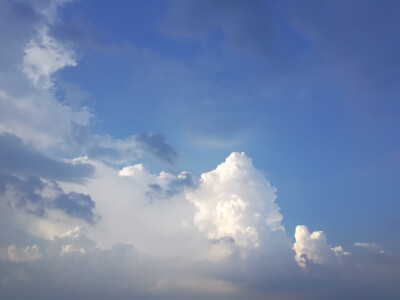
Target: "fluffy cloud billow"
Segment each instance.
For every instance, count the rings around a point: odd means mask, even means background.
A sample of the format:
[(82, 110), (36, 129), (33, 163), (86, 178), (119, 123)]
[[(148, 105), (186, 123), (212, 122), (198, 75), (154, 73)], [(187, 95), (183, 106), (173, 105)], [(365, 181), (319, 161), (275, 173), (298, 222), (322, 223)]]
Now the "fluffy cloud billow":
[(266, 230), (275, 231), (284, 229), (281, 223), (282, 217), (275, 202), (276, 196), (276, 190), (262, 174), (253, 167), (251, 160), (243, 153), (231, 153), (228, 158), (213, 171), (202, 174), (198, 186), (194, 189), (187, 192), (186, 197), (196, 208), (194, 219), (194, 224), (200, 231), (205, 233), (208, 239), (214, 242), (215, 247), (222, 248), (213, 250), (221, 255), (228, 255), (230, 244), (243, 251), (260, 247), (260, 230)]

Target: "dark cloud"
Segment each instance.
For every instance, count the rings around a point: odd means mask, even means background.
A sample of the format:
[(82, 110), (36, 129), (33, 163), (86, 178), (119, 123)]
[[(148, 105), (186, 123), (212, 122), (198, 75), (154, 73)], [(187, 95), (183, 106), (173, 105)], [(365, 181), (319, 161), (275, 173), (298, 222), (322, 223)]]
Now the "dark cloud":
[(160, 199), (166, 197), (166, 198), (171, 197), (182, 192), (184, 188), (192, 188), (196, 186), (196, 182), (191, 174), (186, 172), (182, 172), (177, 176), (170, 180), (168, 182), (164, 187), (159, 184), (149, 184), (150, 191), (148, 194), (151, 199), (156, 198)]
[(134, 161), (143, 156), (151, 156), (171, 164), (175, 163), (178, 159), (178, 155), (175, 149), (167, 143), (166, 138), (161, 134), (140, 133), (138, 134), (129, 136), (123, 139), (114, 139), (109, 136), (99, 135), (94, 134), (89, 127), (75, 124), (73, 122), (71, 133), (69, 137), (69, 142), (90, 158), (115, 163), (124, 163)]
[(166, 141), (166, 139), (163, 135), (159, 134), (140, 133), (136, 136), (136, 140), (141, 147), (146, 151), (152, 155), (166, 162), (171, 163), (175, 163), (178, 157), (176, 150), (171, 147)]
[(53, 207), (60, 210), (73, 217), (85, 220), (90, 223), (94, 223), (95, 217), (93, 211), (95, 207), (95, 203), (89, 195), (73, 192), (66, 194), (61, 194), (57, 196), (53, 203)]
[[(97, 217), (94, 213), (95, 203), (89, 195), (73, 192), (66, 194), (55, 181), (45, 181), (36, 176), (29, 175), (25, 178), (21, 178), (8, 174), (0, 173), (0, 199), (5, 201), (11, 206), (18, 210), (33, 214), (40, 217), (45, 217), (48, 209), (54, 209), (62, 211), (72, 217), (84, 220), (90, 223), (94, 223)], [(45, 189), (52, 192), (54, 195), (53, 197), (44, 195)]]
[(196, 183), (193, 177), (190, 173), (184, 172), (182, 172), (182, 173), (168, 183), (168, 186), (166, 190), (167, 195), (172, 195), (176, 194), (180, 192), (186, 187), (192, 188), (195, 187)]
[(41, 179), (35, 176), (27, 176), (27, 178), (23, 180), (19, 178), (12, 175), (0, 173), (0, 194), (4, 199), (7, 190), (13, 189), (13, 199), (7, 199), (8, 202), (14, 202), (17, 209), (22, 209), (26, 207), (30, 203), (34, 204), (34, 208), (27, 211), (39, 216), (44, 216), (44, 204), (42, 196), (37, 191), (43, 191), (46, 185)]
[(10, 173), (21, 175), (35, 175), (46, 179), (75, 182), (82, 182), (85, 178), (89, 177), (93, 174), (95, 169), (92, 165), (85, 163), (78, 163), (74, 164), (56, 160), (46, 156), (35, 149), (23, 143), (21, 139), (14, 135), (4, 133), (0, 135), (0, 171)]

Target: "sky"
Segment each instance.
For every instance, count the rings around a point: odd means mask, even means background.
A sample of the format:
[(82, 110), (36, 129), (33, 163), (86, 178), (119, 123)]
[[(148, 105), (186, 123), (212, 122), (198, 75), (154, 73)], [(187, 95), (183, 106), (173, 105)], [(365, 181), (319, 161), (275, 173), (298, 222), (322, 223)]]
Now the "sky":
[(189, 0), (0, 0), (0, 298), (13, 299), (393, 299), (400, 297), (400, 30), (399, 1)]

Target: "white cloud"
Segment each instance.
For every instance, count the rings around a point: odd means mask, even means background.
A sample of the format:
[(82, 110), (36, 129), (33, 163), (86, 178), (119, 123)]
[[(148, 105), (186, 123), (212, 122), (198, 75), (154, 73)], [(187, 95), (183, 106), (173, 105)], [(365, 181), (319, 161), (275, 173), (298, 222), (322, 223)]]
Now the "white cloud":
[(143, 164), (135, 164), (137, 165), (133, 165), (125, 167), (120, 171), (119, 170), (119, 175), (122, 177), (134, 177), (141, 176), (141, 174), (146, 173), (147, 173), (145, 169), (144, 168)]
[(87, 231), (82, 227), (78, 226), (73, 229), (67, 231), (59, 236), (54, 236), (53, 242), (47, 252), (52, 255), (60, 255), (60, 256), (76, 254), (83, 255), (87, 253), (90, 253), (96, 250), (96, 242), (88, 238), (85, 233)]
[(350, 254), (349, 252), (345, 252), (341, 246), (334, 247), (332, 248), (328, 245), (326, 237), (323, 231), (315, 231), (310, 233), (306, 225), (297, 225), (295, 232), (295, 242), (292, 249), (296, 252), (295, 259), (299, 266), (304, 268), (310, 262), (320, 265), (323, 264), (328, 264), (333, 262), (335, 257), (339, 257), (342, 255), (346, 256)]
[(48, 34), (48, 28), (42, 27), (39, 31), (37, 37), (33, 39), (29, 42), (24, 50), (25, 54), (23, 61), (23, 71), (34, 84), (48, 88), (52, 87), (53, 83), (50, 76), (58, 70), (68, 66), (75, 66), (77, 65), (75, 52), (69, 47), (57, 41)]
[(83, 247), (79, 248), (78, 248), (71, 244), (67, 244), (69, 245), (62, 246), (60, 255), (63, 256), (63, 255), (74, 254), (85, 254), (86, 252), (84, 248)]
[(39, 251), (39, 247), (37, 245), (29, 246), (28, 246), (24, 248), (20, 248), (14, 245), (14, 244), (10, 244), (12, 245), (9, 245), (7, 251), (9, 259), (10, 260), (16, 262), (31, 262), (41, 258), (41, 255)]
[[(186, 197), (196, 208), (196, 213), (194, 217), (194, 223), (198, 229), (206, 234), (209, 240), (221, 240), (232, 241), (241, 250), (258, 248), (260, 244), (260, 229), (265, 228), (270, 231), (283, 230), (282, 222), (282, 216), (279, 212), (279, 208), (275, 202), (276, 196), (276, 188), (271, 185), (264, 175), (253, 167), (251, 160), (243, 153), (234, 152), (221, 164), (214, 170), (207, 173), (203, 173), (197, 188), (186, 191)], [(217, 251), (213, 248), (213, 253), (231, 253), (227, 249), (227, 245), (220, 243), (223, 248)]]
[(360, 242), (356, 242), (355, 244), (354, 242), (354, 246), (362, 248), (367, 250), (372, 251), (378, 252), (382, 254), (385, 252), (379, 244), (373, 243)]
[(337, 247), (332, 247), (331, 249), (335, 254), (337, 257), (341, 257), (341, 255), (347, 256), (350, 255), (350, 252), (346, 251), (344, 251), (342, 246), (335, 246)]

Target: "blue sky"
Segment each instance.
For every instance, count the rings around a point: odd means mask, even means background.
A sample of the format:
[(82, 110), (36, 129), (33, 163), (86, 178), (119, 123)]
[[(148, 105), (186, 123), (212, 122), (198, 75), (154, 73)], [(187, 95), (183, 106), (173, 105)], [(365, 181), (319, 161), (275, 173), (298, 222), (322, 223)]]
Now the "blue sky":
[[(3, 221), (0, 236), (0, 258), (5, 267), (0, 276), (4, 282), (3, 296), (22, 297), (30, 294), (39, 299), (46, 291), (32, 287), (50, 276), (59, 276), (65, 263), (72, 263), (69, 273), (60, 277), (51, 293), (60, 293), (70, 286), (70, 297), (80, 294), (79, 282), (68, 282), (68, 274), (79, 274), (79, 266), (95, 258), (100, 262), (87, 272), (119, 275), (122, 282), (106, 282), (101, 276), (85, 284), (88, 299), (100, 296), (92, 289), (100, 283), (111, 288), (130, 283), (117, 297), (168, 298), (193, 296), (218, 298), (231, 297), (286, 299), (335, 298), (338, 286), (343, 290), (342, 296), (392, 298), (400, 292), (394, 279), (398, 274), (400, 242), (400, 187), (400, 114), (399, 5), (397, 1), (229, 1), (221, 0), (183, 1), (6, 0), (0, 4), (0, 189)], [(29, 285), (16, 275), (18, 269), (28, 278), (36, 271), (43, 275)], [(133, 267), (120, 272), (109, 266), (114, 263)], [(378, 278), (361, 275), (356, 266), (360, 265)], [(276, 289), (260, 278), (276, 278)], [(360, 287), (370, 280), (378, 282), (368, 290)], [(311, 287), (317, 277), (322, 287), (313, 291)], [(183, 265), (173, 264), (185, 252)], [(140, 263), (129, 255), (144, 257)], [(51, 271), (45, 268), (51, 263), (57, 265)], [(136, 267), (143, 278), (137, 281)]]

